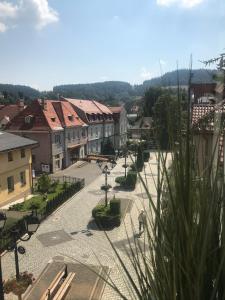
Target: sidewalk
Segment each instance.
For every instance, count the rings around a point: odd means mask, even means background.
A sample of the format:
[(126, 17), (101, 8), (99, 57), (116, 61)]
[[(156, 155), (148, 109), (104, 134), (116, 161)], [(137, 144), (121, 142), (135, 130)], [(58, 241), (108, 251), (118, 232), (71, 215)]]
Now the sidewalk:
[[(87, 227), (91, 218), (91, 212), (93, 208), (104, 196), (104, 192), (100, 190), (101, 185), (104, 184), (104, 175), (102, 174), (86, 187), (68, 201), (54, 213), (43, 222), (37, 231), (28, 242), (20, 242), (26, 249), (26, 255), (19, 255), (20, 272), (27, 270), (32, 273), (37, 277), (51, 259), (67, 262), (72, 262), (79, 261), (91, 265), (97, 265), (101, 264), (112, 268), (111, 273), (112, 277), (123, 290), (127, 289), (122, 279), (121, 273), (115, 266), (115, 256), (108, 242), (104, 233), (96, 228), (91, 229)], [(132, 208), (125, 218), (124, 223), (130, 237), (134, 236), (130, 220), (131, 216), (135, 227), (138, 232), (138, 215), (141, 208), (148, 208), (149, 204), (141, 184), (137, 183), (136, 189), (132, 192), (126, 191), (110, 190), (109, 199), (115, 194), (116, 197), (127, 198), (133, 200)], [(126, 233), (123, 223), (120, 227), (108, 232), (109, 237), (126, 261), (126, 258), (123, 248), (126, 243)], [(3, 279), (15, 274), (14, 253), (10, 252), (2, 257)], [(155, 155), (151, 154), (152, 157), (146, 165), (146, 173), (149, 177), (147, 180), (150, 194), (156, 196), (156, 191), (150, 173), (150, 166), (153, 174), (157, 174), (157, 165)], [(124, 169), (122, 166), (124, 163), (124, 159), (117, 160), (117, 165), (111, 172), (108, 179), (108, 183), (115, 188), (115, 177), (124, 175)], [(110, 288), (106, 286), (102, 300), (115, 300), (120, 298), (112, 292)], [(10, 293), (6, 299), (14, 299)]]

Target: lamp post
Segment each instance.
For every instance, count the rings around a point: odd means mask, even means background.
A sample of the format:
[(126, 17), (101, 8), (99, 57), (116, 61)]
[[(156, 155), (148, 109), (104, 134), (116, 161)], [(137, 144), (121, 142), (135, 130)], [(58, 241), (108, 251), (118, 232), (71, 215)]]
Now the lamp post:
[[(15, 260), (16, 276), (17, 281), (19, 281), (20, 277), (19, 269), (18, 252), (22, 254), (26, 253), (24, 248), (20, 246), (19, 248), (17, 245), (17, 240), (24, 241), (28, 241), (31, 237), (37, 230), (39, 226), (40, 222), (37, 216), (32, 211), (32, 214), (26, 217), (25, 222), (25, 227), (26, 237), (22, 238), (21, 236), (20, 238), (20, 229), (15, 229), (11, 230), (11, 233), (13, 237), (13, 241), (11, 245), (10, 246), (10, 250), (14, 251)], [(4, 298), (4, 294), (2, 276), (1, 265), (0, 268), (0, 299), (5, 299)], [(4, 214), (0, 212), (0, 230), (2, 231), (4, 228), (7, 218)], [(3, 297), (1, 298), (1, 297), (3, 293)]]
[[(1, 254), (0, 256), (0, 299), (4, 300), (4, 295), (3, 280), (2, 274), (1, 259)], [(0, 212), (0, 232), (1, 234), (3, 230), (6, 222), (6, 215), (2, 212)]]
[[(102, 173), (105, 174), (105, 185), (104, 185), (100, 188), (105, 191), (105, 206), (109, 205), (108, 204), (108, 196), (107, 198), (108, 191), (110, 188), (110, 186), (108, 184), (108, 176), (110, 173), (110, 169), (107, 163), (106, 165), (105, 165), (103, 169), (101, 168), (103, 163), (101, 162), (103, 161), (97, 160), (96, 162), (100, 168), (101, 169), (102, 169)], [(116, 164), (115, 160), (113, 160), (109, 163), (111, 163), (111, 169), (112, 169), (116, 166), (117, 162)]]
[(123, 166), (125, 170), (125, 175), (124, 175), (126, 179), (127, 175), (127, 171), (128, 165), (127, 164), (128, 150), (126, 147), (124, 151), (125, 164)]

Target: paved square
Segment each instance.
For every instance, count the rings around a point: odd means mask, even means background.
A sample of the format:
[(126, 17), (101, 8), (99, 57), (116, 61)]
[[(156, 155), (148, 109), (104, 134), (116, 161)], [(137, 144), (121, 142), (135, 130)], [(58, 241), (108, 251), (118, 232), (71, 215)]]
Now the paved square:
[(63, 230), (58, 230), (60, 231), (56, 231), (45, 233), (42, 234), (37, 236), (37, 239), (41, 242), (44, 247), (49, 247), (54, 246), (58, 244), (67, 242), (72, 240), (72, 239), (69, 234), (68, 234)]

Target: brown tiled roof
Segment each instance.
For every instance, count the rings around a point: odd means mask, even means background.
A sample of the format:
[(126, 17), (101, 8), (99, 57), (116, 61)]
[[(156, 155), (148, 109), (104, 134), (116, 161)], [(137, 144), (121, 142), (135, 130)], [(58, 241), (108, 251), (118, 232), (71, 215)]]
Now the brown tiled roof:
[(72, 104), (76, 106), (80, 109), (84, 111), (85, 113), (90, 114), (100, 114), (102, 113), (98, 107), (97, 107), (93, 101), (89, 100), (82, 100), (78, 99), (64, 98)]
[(215, 104), (194, 104), (192, 108), (192, 124), (197, 126), (199, 123), (201, 121), (208, 116), (209, 116), (210, 113), (214, 111), (215, 107)]
[[(35, 100), (21, 112), (7, 125), (6, 129), (12, 131), (22, 130), (37, 131), (49, 131), (50, 127), (41, 105), (39, 100)], [(28, 117), (26, 116), (31, 116), (32, 121), (28, 124), (25, 121), (25, 117)]]
[[(221, 102), (217, 104), (213, 104), (197, 105), (198, 104), (193, 105), (192, 112), (192, 124), (194, 129), (200, 131), (198, 132), (204, 131), (213, 132), (214, 130), (214, 121), (215, 113), (220, 113), (225, 114), (225, 105), (224, 101), (221, 101)], [(222, 133), (221, 132), (218, 138), (219, 153), (220, 161), (223, 162), (224, 160), (224, 134)]]
[(121, 112), (123, 107), (121, 106), (117, 106), (119, 107), (109, 107), (110, 110), (114, 113), (120, 113)]
[(84, 113), (86, 117), (86, 121), (92, 123), (92, 122), (99, 123), (103, 122), (103, 118), (106, 122), (113, 122), (113, 117), (112, 119), (113, 114), (108, 107), (94, 100), (86, 100), (78, 99), (64, 98), (65, 101), (67, 101), (72, 104), (75, 108), (76, 110), (76, 107)]
[(74, 110), (71, 104), (71, 103), (64, 101), (52, 101), (52, 104), (60, 120), (62, 125), (67, 127), (78, 126), (82, 126), (86, 124), (82, 121)]
[(2, 105), (4, 106), (0, 108), (0, 122), (3, 118), (8, 117), (10, 121), (11, 120), (17, 115), (20, 113), (21, 109), (17, 104), (13, 104), (9, 105)]
[[(13, 131), (22, 130), (37, 131), (62, 130), (64, 126), (68, 127), (77, 126), (82, 126), (86, 124), (79, 118), (77, 114), (74, 110), (69, 102), (53, 100), (35, 100), (23, 111), (17, 116), (13, 120), (7, 127), (8, 130)], [(31, 116), (31, 122), (28, 124), (24, 121), (27, 116)]]

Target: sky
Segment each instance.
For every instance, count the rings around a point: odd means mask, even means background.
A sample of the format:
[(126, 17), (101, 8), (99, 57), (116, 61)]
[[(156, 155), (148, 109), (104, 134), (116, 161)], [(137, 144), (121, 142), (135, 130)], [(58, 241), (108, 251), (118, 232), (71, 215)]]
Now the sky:
[(29, 85), (40, 90), (51, 90), (53, 86), (63, 84), (99, 82), (113, 80), (126, 81), (132, 84), (139, 84), (146, 80), (176, 69), (178, 63), (179, 68), (189, 68), (191, 54), (193, 58), (193, 68), (200, 68), (205, 66), (199, 61), (214, 57), (223, 52), (225, 48), (225, 0), (0, 0), (0, 83), (22, 84)]

